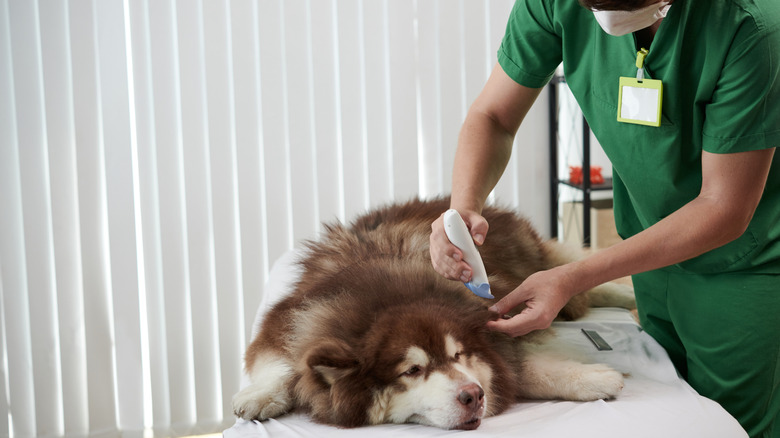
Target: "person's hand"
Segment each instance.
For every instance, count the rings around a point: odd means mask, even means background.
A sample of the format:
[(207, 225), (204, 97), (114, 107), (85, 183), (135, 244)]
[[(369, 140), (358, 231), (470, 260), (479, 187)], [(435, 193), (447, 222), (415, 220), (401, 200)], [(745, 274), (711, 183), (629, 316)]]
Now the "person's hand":
[[(450, 242), (444, 231), (443, 214), (431, 224), (430, 247), (430, 254), (433, 267), (439, 274), (448, 279), (469, 282), (472, 276), (472, 269), (463, 259), (463, 252)], [(459, 211), (461, 216), (466, 224), (476, 245), (481, 246), (486, 236), (488, 229), (488, 223), (479, 213), (471, 211)]]
[[(522, 284), (490, 308), (501, 317), (497, 320), (487, 322), (488, 329), (504, 333), (513, 337), (522, 336), (532, 331), (548, 328), (559, 312), (578, 291), (566, 272), (561, 266), (550, 270), (537, 272), (528, 277)], [(510, 319), (502, 319), (504, 315), (520, 304), (525, 304), (525, 309)]]

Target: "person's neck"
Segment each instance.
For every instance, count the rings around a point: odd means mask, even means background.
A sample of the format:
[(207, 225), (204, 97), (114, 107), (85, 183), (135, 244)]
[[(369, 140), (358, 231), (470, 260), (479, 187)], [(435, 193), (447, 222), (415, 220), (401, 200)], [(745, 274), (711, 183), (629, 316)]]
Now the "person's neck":
[(649, 49), (653, 41), (654, 37), (658, 30), (663, 19), (663, 17), (649, 27), (640, 30), (635, 32), (636, 38), (639, 48), (644, 48)]

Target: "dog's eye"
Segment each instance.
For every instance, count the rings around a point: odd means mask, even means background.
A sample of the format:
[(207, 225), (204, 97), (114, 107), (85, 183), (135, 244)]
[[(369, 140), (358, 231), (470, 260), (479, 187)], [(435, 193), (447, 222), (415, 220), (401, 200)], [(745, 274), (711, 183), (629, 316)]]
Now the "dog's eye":
[(418, 375), (422, 372), (422, 368), (421, 367), (417, 365), (413, 365), (406, 371), (401, 375), (406, 376), (414, 376)]
[(462, 354), (461, 352), (457, 352), (453, 357), (455, 361), (458, 361), (460, 358)]

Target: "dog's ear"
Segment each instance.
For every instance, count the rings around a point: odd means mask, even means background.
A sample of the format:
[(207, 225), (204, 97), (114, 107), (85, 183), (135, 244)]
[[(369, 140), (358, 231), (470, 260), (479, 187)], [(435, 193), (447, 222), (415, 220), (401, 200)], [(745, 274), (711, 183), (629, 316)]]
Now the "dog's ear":
[(342, 341), (338, 340), (332, 340), (315, 347), (309, 354), (306, 362), (308, 367), (322, 378), (324, 382), (331, 386), (337, 381), (357, 370), (360, 364), (358, 360), (349, 345)]

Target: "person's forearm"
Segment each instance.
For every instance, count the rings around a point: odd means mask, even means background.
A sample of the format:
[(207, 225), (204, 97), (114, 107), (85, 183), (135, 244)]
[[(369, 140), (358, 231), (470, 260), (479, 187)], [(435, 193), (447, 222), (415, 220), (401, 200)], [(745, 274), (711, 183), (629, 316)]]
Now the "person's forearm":
[(739, 237), (744, 233), (761, 198), (775, 149), (766, 149), (739, 153), (721, 155), (704, 152), (702, 156), (703, 179), (701, 193), (689, 203), (657, 223), (627, 240), (583, 260), (565, 267), (571, 277), (579, 279), (575, 289), (584, 290), (610, 280), (679, 263), (726, 244)]
[(739, 237), (744, 231), (744, 225), (723, 209), (715, 199), (697, 198), (649, 228), (626, 240), (596, 253), (582, 260), (562, 267), (577, 284), (575, 288), (577, 293), (615, 279), (679, 263), (721, 246)]
[(453, 170), (452, 198), (451, 207), (463, 211), (472, 211), (480, 213), (486, 199), (499, 180), (508, 162), (511, 153), (514, 137), (522, 121), (543, 88), (528, 88), (520, 85), (511, 79), (497, 63), (482, 91), (472, 104), (460, 132)]
[(511, 152), (514, 133), (507, 132), (486, 114), (471, 110), (464, 123), (459, 138), (453, 169), (452, 194), (451, 207), (456, 209), (470, 210), (481, 212), (485, 201), (487, 197), (500, 178), (508, 162)]

